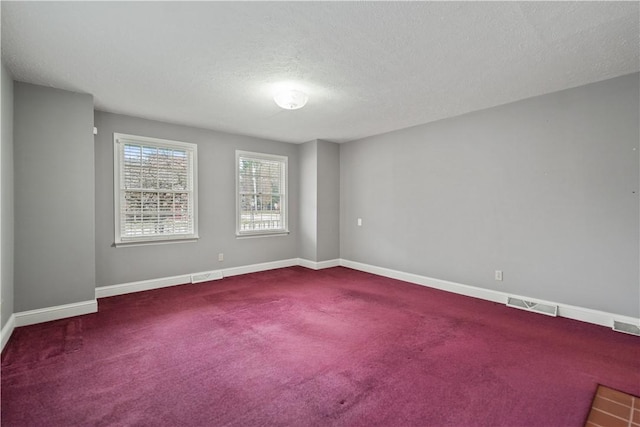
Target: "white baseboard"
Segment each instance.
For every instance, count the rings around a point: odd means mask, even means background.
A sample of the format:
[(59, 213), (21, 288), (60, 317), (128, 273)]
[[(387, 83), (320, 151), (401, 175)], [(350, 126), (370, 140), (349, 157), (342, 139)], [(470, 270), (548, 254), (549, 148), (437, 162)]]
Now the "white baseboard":
[[(338, 259), (316, 262), (300, 258), (282, 260), (217, 270), (223, 277), (227, 277), (299, 265), (314, 270), (342, 266), (390, 278), (494, 302), (506, 304), (508, 297), (514, 297), (558, 306), (558, 316), (612, 328), (614, 320), (634, 325), (640, 325), (640, 318), (636, 318), (602, 311), (518, 295), (447, 281), (343, 259)], [(100, 287), (95, 290), (96, 300), (81, 302), (16, 313), (12, 314), (0, 332), (1, 350), (5, 346), (16, 327), (23, 326), (97, 312), (98, 311), (97, 298), (119, 295), (177, 285), (191, 283), (191, 274), (182, 275)]]
[[(133, 282), (113, 285), (97, 287), (95, 291), (96, 298), (100, 298), (137, 292), (184, 284), (189, 284), (192, 282), (191, 277), (191, 273), (188, 274)], [(283, 260), (222, 269), (211, 271), (207, 273), (220, 273), (223, 277), (227, 277), (269, 270), (287, 267), (298, 265), (298, 259)]]
[(558, 315), (562, 317), (578, 320), (602, 326), (613, 327), (614, 321), (616, 321), (640, 326), (640, 318), (635, 318), (628, 316), (605, 312), (598, 310), (558, 303)]
[(263, 271), (294, 266), (298, 265), (298, 259), (293, 258), (291, 259), (268, 262), (237, 267), (222, 269), (223, 277), (228, 277), (245, 274)]
[(336, 259), (316, 262), (301, 258), (298, 258), (298, 265), (311, 269), (316, 270), (340, 266), (341, 259)]
[(86, 301), (38, 309), (14, 313), (15, 319), (15, 327), (25, 326), (40, 323), (81, 315), (98, 312), (97, 300)]
[(499, 303), (506, 304), (508, 296), (558, 306), (558, 316), (603, 326), (612, 327), (614, 320), (640, 326), (640, 319), (597, 310), (544, 300), (535, 299), (525, 296), (515, 295), (503, 292), (437, 279), (357, 262), (341, 259), (339, 265), (357, 270), (433, 288)]
[(1, 342), (0, 351), (2, 351), (12, 334), (15, 327), (15, 316), (16, 315), (12, 314), (0, 332), (0, 340)]
[(341, 265), (353, 269), (408, 282), (451, 292), (495, 302), (506, 303), (506, 294), (495, 291), (457, 283), (404, 272), (343, 259), (341, 259)]
[(184, 275), (174, 276), (126, 283), (99, 287), (95, 288), (95, 295), (96, 299), (100, 298), (137, 292), (184, 284), (191, 282), (191, 274), (186, 274)]

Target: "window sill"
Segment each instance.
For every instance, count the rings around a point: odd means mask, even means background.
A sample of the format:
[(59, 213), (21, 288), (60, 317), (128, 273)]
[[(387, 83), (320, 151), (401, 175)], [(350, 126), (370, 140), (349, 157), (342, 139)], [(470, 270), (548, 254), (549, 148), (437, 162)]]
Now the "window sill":
[(197, 242), (199, 239), (198, 235), (195, 237), (177, 239), (149, 240), (141, 240), (120, 242), (116, 242), (113, 246), (117, 248), (124, 247), (142, 246), (153, 245), (160, 245), (178, 243), (188, 243)]
[(265, 237), (280, 237), (289, 235), (291, 233), (288, 231), (280, 231), (276, 232), (266, 232), (248, 233), (240, 234), (236, 233), (236, 239), (258, 238)]

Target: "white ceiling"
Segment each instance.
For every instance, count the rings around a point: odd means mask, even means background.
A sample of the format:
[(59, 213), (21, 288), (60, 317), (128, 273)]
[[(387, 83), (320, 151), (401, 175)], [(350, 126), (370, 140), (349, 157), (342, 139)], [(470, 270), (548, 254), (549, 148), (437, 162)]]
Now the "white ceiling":
[[(16, 80), (93, 94), (96, 109), (295, 143), (318, 139), (342, 142), (378, 134), (639, 71), (639, 2), (622, 2), (262, 2), (2, 2), (2, 59)], [(309, 104), (299, 111), (280, 110), (272, 100), (273, 85), (284, 80), (298, 83), (310, 96)]]

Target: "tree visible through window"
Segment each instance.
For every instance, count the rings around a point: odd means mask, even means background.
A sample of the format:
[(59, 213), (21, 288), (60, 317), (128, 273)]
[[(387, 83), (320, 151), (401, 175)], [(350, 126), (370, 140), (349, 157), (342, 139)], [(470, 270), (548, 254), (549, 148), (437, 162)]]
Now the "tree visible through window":
[(236, 156), (237, 186), (237, 235), (277, 233), (288, 232), (286, 209), (286, 191), (287, 157), (238, 151)]
[(138, 242), (197, 238), (196, 205), (196, 160), (197, 147), (193, 144), (120, 134), (114, 134), (116, 223), (115, 244)]

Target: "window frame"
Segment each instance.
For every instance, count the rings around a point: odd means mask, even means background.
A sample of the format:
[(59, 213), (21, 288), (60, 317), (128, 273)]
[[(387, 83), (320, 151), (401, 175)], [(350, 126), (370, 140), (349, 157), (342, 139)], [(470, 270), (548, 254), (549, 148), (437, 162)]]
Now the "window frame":
[[(236, 150), (235, 162), (236, 200), (236, 238), (243, 238), (289, 235), (289, 226), (288, 215), (289, 209), (288, 186), (288, 156), (263, 153), (239, 150)], [(241, 206), (240, 183), (240, 172), (239, 167), (241, 158), (247, 158), (255, 160), (264, 160), (281, 162), (283, 170), (280, 197), (285, 200), (281, 205), (281, 215), (283, 228), (275, 230), (258, 230), (242, 231), (240, 228), (242, 211)]]
[[(192, 143), (120, 133), (113, 133), (114, 161), (114, 237), (115, 247), (175, 243), (194, 242), (199, 239), (198, 230), (198, 196), (197, 145)], [(193, 226), (192, 233), (186, 234), (174, 234), (131, 237), (122, 237), (121, 232), (122, 212), (121, 200), (123, 188), (121, 186), (121, 172), (120, 145), (127, 143), (134, 145), (145, 146), (156, 148), (164, 148), (184, 150), (191, 153), (191, 169), (190, 173), (191, 189), (186, 191), (190, 194), (190, 202), (192, 209), (192, 218)], [(155, 189), (160, 193), (160, 189)]]

